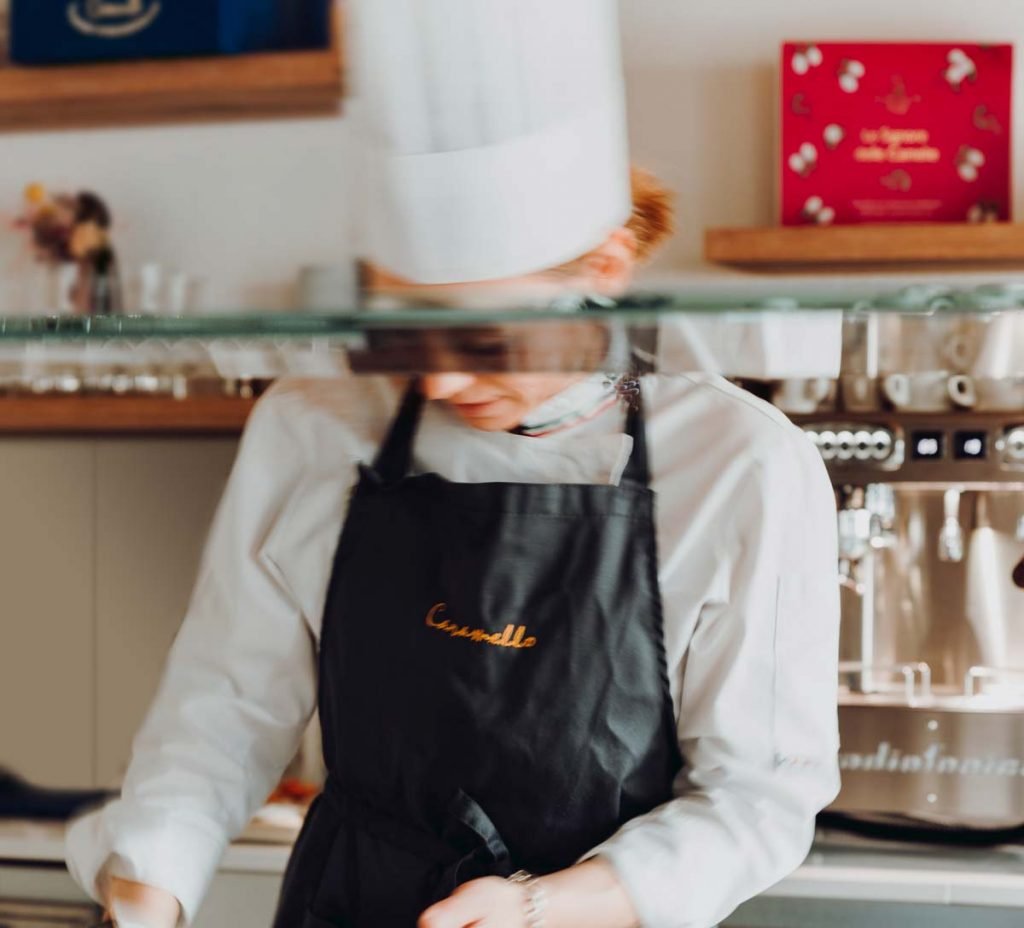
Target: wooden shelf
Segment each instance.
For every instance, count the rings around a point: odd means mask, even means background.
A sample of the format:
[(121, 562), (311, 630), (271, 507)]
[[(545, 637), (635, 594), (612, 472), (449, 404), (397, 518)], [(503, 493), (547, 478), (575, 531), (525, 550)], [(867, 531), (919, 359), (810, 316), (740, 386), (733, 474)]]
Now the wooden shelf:
[(999, 223), (983, 224), (946, 223), (942, 224), (875, 224), (817, 227), (714, 228), (705, 231), (705, 257), (708, 262), (765, 270), (816, 269), (827, 267), (854, 269), (890, 268), (902, 265), (1024, 265), (1024, 224)]
[(152, 124), (189, 121), (215, 121), (272, 117), (329, 115), (339, 112), (342, 93), (342, 59), (337, 37), (332, 48), (320, 50), (60, 66), (20, 67), (0, 62), (0, 131)]
[(239, 434), (253, 407), (255, 400), (215, 396), (190, 398), (179, 400), (168, 397), (47, 396), (33, 397), (9, 396), (0, 398), (0, 435), (5, 434)]

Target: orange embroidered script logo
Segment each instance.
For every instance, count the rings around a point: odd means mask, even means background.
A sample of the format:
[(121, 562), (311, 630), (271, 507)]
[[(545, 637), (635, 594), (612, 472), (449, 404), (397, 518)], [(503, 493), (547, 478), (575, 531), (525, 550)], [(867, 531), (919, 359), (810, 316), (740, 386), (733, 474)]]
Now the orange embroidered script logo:
[(466, 638), (474, 642), (498, 647), (519, 649), (532, 648), (538, 643), (536, 637), (526, 637), (526, 626), (507, 625), (503, 631), (492, 633), (482, 629), (472, 629), (467, 626), (461, 626), (447, 619), (442, 619), (441, 615), (446, 611), (447, 605), (442, 602), (434, 605), (426, 615), (426, 626), (444, 632), (455, 638)]

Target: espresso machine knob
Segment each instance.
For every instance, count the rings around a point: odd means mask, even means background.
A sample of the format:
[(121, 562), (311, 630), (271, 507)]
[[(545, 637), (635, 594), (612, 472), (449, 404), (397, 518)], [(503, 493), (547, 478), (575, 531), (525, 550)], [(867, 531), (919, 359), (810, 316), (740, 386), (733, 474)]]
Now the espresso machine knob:
[(870, 460), (873, 455), (873, 437), (871, 433), (865, 430), (860, 430), (855, 432), (853, 437), (854, 445), (854, 449), (853, 453), (855, 458), (860, 461)]
[(843, 430), (836, 433), (836, 458), (841, 461), (849, 461), (854, 458), (855, 448), (855, 440), (854, 435), (851, 431)]
[(1017, 427), (1009, 430), (1005, 433), (1002, 444), (1004, 453), (1006, 459), (1015, 462), (1024, 462), (1024, 427)]
[(818, 447), (823, 459), (829, 461), (836, 458), (838, 451), (838, 441), (836, 433), (830, 430), (824, 430), (818, 433)]
[(893, 435), (887, 430), (880, 429), (875, 431), (871, 435), (871, 457), (876, 460), (883, 461), (889, 458), (893, 449)]

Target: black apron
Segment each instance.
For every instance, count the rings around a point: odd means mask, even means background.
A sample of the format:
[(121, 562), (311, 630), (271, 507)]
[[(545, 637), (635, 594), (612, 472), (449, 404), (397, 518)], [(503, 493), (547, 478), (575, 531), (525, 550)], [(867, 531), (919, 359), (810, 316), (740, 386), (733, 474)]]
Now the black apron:
[(620, 485), (453, 483), (434, 473), (410, 476), (412, 449), (424, 400), (414, 385), (407, 393), (374, 467), (361, 466), (329, 580), (320, 645), (319, 706), (328, 781), (312, 808), (288, 866), (274, 928), (414, 928), (421, 912), (464, 882), (487, 875), (507, 876), (519, 867), (541, 874), (570, 866), (628, 820), (668, 800), (681, 763), (665, 662), (652, 492), (649, 485), (645, 430), (639, 398), (626, 416), (634, 449)]

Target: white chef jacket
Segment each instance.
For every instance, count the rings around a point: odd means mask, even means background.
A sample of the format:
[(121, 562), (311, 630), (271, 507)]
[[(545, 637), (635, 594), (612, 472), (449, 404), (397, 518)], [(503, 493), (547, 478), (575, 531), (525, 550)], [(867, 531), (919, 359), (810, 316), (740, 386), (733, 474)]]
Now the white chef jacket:
[[(838, 792), (836, 682), (838, 606), (834, 501), (826, 472), (814, 446), (777, 411), (716, 376), (658, 376), (643, 379), (652, 470), (668, 670), (684, 762), (672, 801), (629, 823), (597, 849), (621, 877), (645, 928), (706, 928), (798, 867), (810, 845), (815, 814)], [(138, 736), (120, 800), (74, 824), (67, 840), (71, 873), (93, 895), (102, 870), (163, 888), (180, 899), (186, 919), (193, 918), (226, 845), (244, 826), (293, 756), (316, 702), (316, 647), (332, 558), (359, 460), (371, 460), (397, 404), (397, 388), (386, 378), (281, 381), (256, 405), (211, 531), (194, 594), (154, 704)], [(429, 403), (414, 448), (418, 467), (456, 481), (616, 482), (632, 447), (617, 405), (570, 429), (543, 437), (481, 432), (464, 425), (441, 403)], [(530, 416), (539, 423), (593, 401), (600, 377), (573, 385)]]

